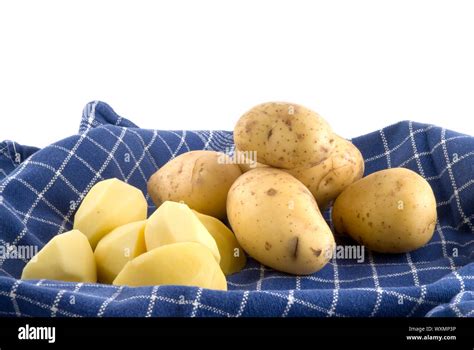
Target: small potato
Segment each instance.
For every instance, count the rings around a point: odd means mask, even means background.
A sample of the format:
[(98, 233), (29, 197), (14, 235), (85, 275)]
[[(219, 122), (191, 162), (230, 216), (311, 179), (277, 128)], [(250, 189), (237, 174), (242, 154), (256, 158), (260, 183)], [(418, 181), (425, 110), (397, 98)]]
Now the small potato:
[(308, 189), (299, 181), (284, 171), (271, 168), (252, 169), (240, 177), (230, 189), (227, 203), (228, 219), (239, 242), (246, 252), (261, 263), (281, 271), (294, 274), (311, 274), (324, 267), (331, 257), (335, 245), (334, 238), (330, 229), (321, 214), (314, 198)]
[(234, 234), (224, 223), (213, 217), (199, 213), (195, 211), (194, 212), (200, 221), (206, 228), (215, 240), (220, 254), (220, 266), (225, 275), (229, 275), (241, 271), (246, 264), (246, 257), (244, 251), (240, 246)]
[(111, 284), (115, 278), (125, 265), (129, 261), (145, 252), (146, 248), (144, 238), (144, 233), (146, 220), (142, 221), (130, 223), (115, 229), (100, 240), (94, 252), (97, 268), (98, 282)]
[(169, 201), (166, 201), (153, 213), (147, 221), (145, 228), (145, 243), (148, 251), (161, 246), (181, 242), (195, 242), (200, 243), (207, 247), (213, 254), (217, 262), (220, 263), (220, 255), (218, 247), (213, 237), (193, 212), (186, 204)]
[(242, 173), (238, 165), (232, 163), (228, 156), (222, 153), (211, 151), (192, 151), (183, 154), (171, 160), (150, 177), (148, 184), (148, 191), (154, 203), (159, 207), (161, 203), (167, 200), (186, 203), (189, 207), (207, 215), (222, 219), (226, 218), (226, 201), (228, 190), (232, 184)]
[(364, 160), (359, 150), (349, 141), (335, 135), (334, 142), (334, 150), (328, 158), (321, 162), (286, 170), (292, 175), (302, 182), (311, 192), (315, 198), (321, 211), (325, 210), (334, 199), (348, 186), (352, 183), (362, 178), (364, 171)]
[(234, 130), (234, 140), (237, 148), (242, 151), (256, 151), (258, 162), (274, 167), (289, 169), (308, 164), (322, 161), (331, 155), (334, 145), (334, 135), (328, 123), (316, 113), (300, 105), (281, 102), (260, 103), (242, 116), (237, 123)]
[(79, 230), (86, 235), (93, 249), (94, 249), (101, 238), (114, 229), (118, 227), (132, 222), (146, 220), (147, 214), (148, 204), (142, 192), (137, 188), (115, 178), (99, 181), (93, 186), (83, 200), (74, 217), (74, 229)]
[(116, 278), (113, 283), (115, 285), (138, 286), (167, 285), (176, 285), (193, 286), (211, 289), (222, 290), (227, 290), (227, 283), (224, 275), (210, 250), (202, 244), (191, 242), (184, 242), (167, 245), (159, 247), (141, 255), (127, 263), (123, 269)]
[(408, 169), (402, 168), (392, 168), (376, 172), (350, 185), (336, 200), (333, 208), (332, 217), (336, 232), (345, 233), (371, 250), (383, 253), (404, 253), (420, 248), (432, 238), (437, 218), (436, 205), (436, 199), (428, 182), (418, 174)]
[(26, 280), (33, 279), (46, 279), (73, 282), (81, 282), (94, 283), (97, 281), (95, 260), (92, 249), (86, 236), (76, 229), (53, 237), (27, 264), (23, 270), (21, 278)]

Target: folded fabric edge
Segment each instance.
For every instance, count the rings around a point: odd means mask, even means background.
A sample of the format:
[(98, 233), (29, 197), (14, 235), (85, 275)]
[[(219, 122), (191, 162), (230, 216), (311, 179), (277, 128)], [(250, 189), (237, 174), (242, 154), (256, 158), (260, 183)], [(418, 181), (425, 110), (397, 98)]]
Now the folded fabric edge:
[(98, 127), (102, 125), (112, 125), (126, 127), (138, 128), (138, 126), (129, 120), (118, 115), (110, 105), (104, 102), (97, 100), (87, 103), (83, 110), (79, 130), (80, 135), (92, 128)]

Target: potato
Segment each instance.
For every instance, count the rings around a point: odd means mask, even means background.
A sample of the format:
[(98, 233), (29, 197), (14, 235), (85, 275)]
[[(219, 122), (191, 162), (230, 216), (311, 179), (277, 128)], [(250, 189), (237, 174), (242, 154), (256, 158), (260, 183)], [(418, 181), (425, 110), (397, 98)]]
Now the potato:
[(167, 245), (154, 249), (128, 262), (113, 282), (114, 285), (140, 286), (163, 285), (176, 285), (193, 286), (211, 289), (223, 290), (227, 290), (227, 286), (226, 279), (224, 275), (210, 250), (202, 244), (191, 242), (184, 242)]
[(146, 250), (144, 235), (146, 220), (126, 224), (119, 227), (110, 232), (100, 240), (94, 252), (97, 268), (97, 273), (99, 282), (111, 284), (115, 278), (125, 265), (129, 261), (147, 251)]
[(228, 191), (233, 182), (241, 175), (241, 170), (237, 164), (233, 164), (230, 158), (223, 153), (211, 151), (193, 151), (182, 154), (171, 160), (150, 177), (148, 184), (148, 191), (153, 201), (157, 207), (163, 202), (167, 200), (186, 203), (189, 207), (207, 215), (222, 219), (226, 218), (226, 200)]
[(216, 242), (212, 236), (189, 207), (185, 204), (170, 201), (166, 201), (153, 213), (147, 221), (145, 228), (145, 243), (148, 251), (161, 246), (181, 242), (195, 242), (200, 243), (207, 247), (212, 252), (218, 264), (220, 261), (220, 254)]
[(242, 151), (256, 151), (258, 162), (275, 167), (289, 169), (305, 165), (309, 163), (321, 162), (329, 156), (334, 146), (334, 135), (328, 123), (316, 113), (300, 105), (288, 103), (269, 102), (258, 105), (247, 112), (238, 120), (234, 130), (234, 140), (237, 148)]
[(281, 271), (296, 274), (310, 274), (319, 270), (328, 262), (334, 250), (335, 242), (331, 231), (321, 214), (314, 198), (308, 189), (299, 181), (284, 171), (270, 168), (252, 169), (243, 175), (234, 183), (229, 192), (227, 204), (228, 218), (232, 228), (240, 244), (247, 253), (261, 263)]
[(198, 218), (215, 240), (220, 254), (220, 266), (225, 275), (229, 275), (241, 271), (246, 264), (246, 257), (244, 252), (233, 233), (224, 223), (213, 217), (202, 214), (196, 211), (194, 212)]
[(95, 260), (92, 249), (86, 236), (76, 229), (53, 237), (27, 264), (23, 270), (21, 278), (26, 280), (33, 279), (41, 279), (58, 280), (72, 282), (83, 282), (94, 283), (97, 281)]
[(433, 192), (428, 182), (415, 172), (404, 168), (392, 168), (376, 172), (350, 185), (335, 201), (332, 215), (334, 226), (337, 232), (346, 233), (354, 239), (371, 250), (384, 253), (399, 253), (408, 252), (419, 248), (426, 244), (432, 237), (437, 219), (436, 202)]
[(349, 141), (335, 135), (334, 142), (334, 150), (328, 158), (318, 163), (313, 163), (308, 165), (287, 170), (292, 175), (302, 182), (311, 192), (315, 198), (319, 207), (322, 211), (326, 209), (331, 202), (348, 186), (352, 183), (362, 178), (364, 171), (364, 160), (359, 150)]
[(79, 230), (86, 235), (93, 249), (94, 249), (101, 238), (114, 229), (120, 226), (137, 221), (146, 220), (148, 205), (143, 193), (138, 189), (126, 183), (115, 178), (99, 181), (93, 186), (83, 200), (74, 217), (74, 229)]

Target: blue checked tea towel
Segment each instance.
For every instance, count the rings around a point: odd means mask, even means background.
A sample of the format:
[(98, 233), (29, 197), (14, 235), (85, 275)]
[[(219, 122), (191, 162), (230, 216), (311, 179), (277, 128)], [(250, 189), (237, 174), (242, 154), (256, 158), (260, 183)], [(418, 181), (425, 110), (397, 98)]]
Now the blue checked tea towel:
[[(189, 317), (212, 316), (240, 317), (251, 316), (357, 316), (362, 317), (405, 316), (474, 316), (474, 137), (453, 132), (436, 126), (404, 121), (352, 140), (365, 157), (366, 174), (390, 167), (404, 167), (414, 170), (428, 180), (436, 194), (439, 218), (433, 239), (423, 248), (407, 254), (387, 255), (366, 252), (362, 260), (333, 258), (321, 271), (309, 276), (292, 276), (269, 269), (250, 259), (244, 270), (228, 278), (229, 292), (215, 291), (192, 287), (160, 286), (134, 288), (82, 283), (69, 283), (48, 280), (24, 281), (18, 279), (27, 260), (20, 254), (10, 254), (21, 247), (36, 246), (41, 247), (54, 236), (71, 229), (75, 210), (92, 185), (101, 180), (114, 177), (124, 180), (146, 192), (146, 180), (168, 160), (184, 152), (199, 149), (226, 151), (233, 146), (232, 133), (227, 131), (166, 131), (141, 129), (128, 120), (119, 116), (105, 103), (96, 101), (88, 104), (84, 110), (79, 133), (40, 150), (7, 141), (0, 144), (0, 295), (0, 316), (140, 316), (176, 316)], [(337, 236), (338, 244), (351, 244), (350, 239)], [(150, 214), (155, 208), (148, 195)], [(330, 212), (324, 214), (330, 224)]]

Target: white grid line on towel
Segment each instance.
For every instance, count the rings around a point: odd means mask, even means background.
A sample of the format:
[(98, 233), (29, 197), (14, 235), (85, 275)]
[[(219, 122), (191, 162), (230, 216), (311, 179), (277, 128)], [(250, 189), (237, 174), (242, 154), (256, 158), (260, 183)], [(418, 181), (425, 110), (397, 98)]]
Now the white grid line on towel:
[[(474, 230), (474, 227), (470, 221), (466, 216), (460, 202), (459, 191), (456, 185), (455, 177), (454, 177), (451, 166), (450, 165), (450, 160), (447, 149), (446, 142), (443, 142), (442, 145), (443, 152), (448, 168), (448, 172), (452, 187), (453, 187), (455, 197), (458, 210), (464, 222), (466, 222), (469, 227), (472, 230), (470, 231)], [(443, 128), (441, 132), (441, 141), (445, 140), (446, 129)]]

